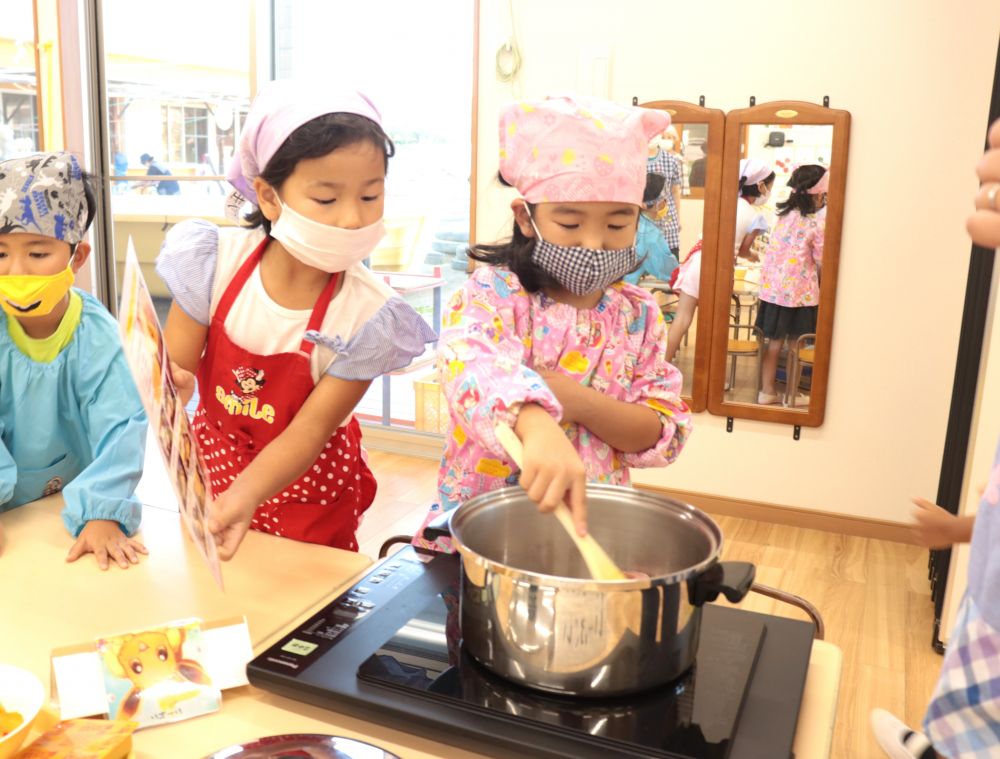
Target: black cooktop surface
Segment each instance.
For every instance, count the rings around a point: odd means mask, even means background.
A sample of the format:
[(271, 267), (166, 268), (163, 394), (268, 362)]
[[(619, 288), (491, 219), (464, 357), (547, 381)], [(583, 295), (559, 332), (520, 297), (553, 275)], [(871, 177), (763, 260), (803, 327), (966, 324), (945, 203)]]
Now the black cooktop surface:
[(383, 724), (390, 718), (394, 727), (488, 754), (508, 756), (673, 757), (684, 759), (782, 759), (790, 756), (812, 640), (812, 624), (711, 605), (704, 608), (697, 661), (693, 670), (668, 686), (626, 697), (610, 699), (572, 698), (545, 694), (503, 680), (475, 662), (461, 647), (456, 598), (458, 563), (453, 556), (428, 557), (408, 547), (375, 567), (366, 578), (250, 663), (247, 674), (256, 686)]

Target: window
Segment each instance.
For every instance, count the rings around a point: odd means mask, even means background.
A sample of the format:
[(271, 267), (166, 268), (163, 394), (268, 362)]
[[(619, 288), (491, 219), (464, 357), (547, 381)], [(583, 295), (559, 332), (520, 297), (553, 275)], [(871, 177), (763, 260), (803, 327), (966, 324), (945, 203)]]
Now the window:
[(196, 164), (205, 162), (209, 157), (209, 118), (207, 108), (185, 106), (183, 110), (184, 120), (183, 138), (184, 142), (184, 161)]
[(183, 138), (183, 115), (182, 108), (175, 106), (161, 105), (162, 137), (161, 143), (163, 150), (162, 160), (174, 163), (181, 161)]
[(37, 107), (37, 96), (33, 93), (15, 92), (5, 91), (0, 94), (0, 103), (2, 103), (2, 123), (8, 127), (14, 142), (15, 148), (13, 152), (28, 152), (40, 149)]
[(3, 22), (0, 26), (0, 158), (17, 156), (37, 151), (42, 148), (39, 134), (34, 20), (32, 0), (6, 0), (3, 4)]
[[(372, 269), (386, 272), (392, 285), (438, 330), (442, 306), (466, 279), (472, 161), (471, 125), (473, 94), (474, 3), (467, 0), (429, 0), (420, 4), (405, 0), (371, 0), (365, 3), (309, 3), (298, 0), (274, 0), (276, 77), (304, 76), (323, 81), (324, 72), (345, 72), (343, 81), (367, 94), (381, 111), (384, 128), (395, 143), (396, 155), (389, 161), (385, 212), (386, 238), (371, 258)], [(440, 432), (439, 399), (432, 354), (413, 363), (411, 370), (376, 381), (357, 409), (360, 418), (430, 432)], [(418, 278), (405, 281), (394, 273), (403, 272), (425, 275), (422, 287)]]

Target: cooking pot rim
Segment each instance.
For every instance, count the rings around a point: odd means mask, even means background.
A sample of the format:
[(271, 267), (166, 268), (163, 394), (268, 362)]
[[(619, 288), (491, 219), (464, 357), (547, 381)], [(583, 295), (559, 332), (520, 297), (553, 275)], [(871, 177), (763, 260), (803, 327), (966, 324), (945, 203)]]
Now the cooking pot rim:
[(525, 498), (524, 490), (519, 486), (511, 486), (481, 494), (460, 505), (452, 512), (449, 522), (452, 542), (463, 558), (495, 574), (504, 576), (515, 582), (583, 590), (593, 589), (622, 591), (646, 589), (657, 586), (673, 585), (697, 577), (718, 562), (723, 543), (721, 528), (708, 514), (694, 506), (657, 493), (616, 485), (587, 483), (587, 496), (601, 494), (620, 497), (626, 494), (631, 499), (670, 509), (686, 519), (696, 520), (714, 545), (704, 560), (676, 572), (645, 578), (617, 580), (596, 580), (592, 578), (571, 578), (520, 569), (486, 557), (470, 548), (461, 538), (461, 525), (475, 518), (476, 512), (502, 501)]

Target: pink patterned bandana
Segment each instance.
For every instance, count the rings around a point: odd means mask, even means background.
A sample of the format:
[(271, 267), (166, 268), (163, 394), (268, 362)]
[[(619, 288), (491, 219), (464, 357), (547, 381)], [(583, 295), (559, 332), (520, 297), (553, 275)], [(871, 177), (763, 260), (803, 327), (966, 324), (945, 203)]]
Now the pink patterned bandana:
[(500, 174), (530, 203), (553, 202), (622, 202), (641, 206), (646, 180), (648, 146), (650, 139), (663, 132), (670, 124), (670, 116), (662, 111), (621, 105), (593, 98), (571, 97), (551, 97), (542, 101), (515, 103), (500, 109)]

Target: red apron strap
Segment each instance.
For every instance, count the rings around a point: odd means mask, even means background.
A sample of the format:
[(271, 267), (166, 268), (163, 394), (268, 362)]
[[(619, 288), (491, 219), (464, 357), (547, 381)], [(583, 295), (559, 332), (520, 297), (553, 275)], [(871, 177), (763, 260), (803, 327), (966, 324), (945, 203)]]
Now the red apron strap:
[(266, 236), (257, 247), (240, 267), (223, 294), (217, 306), (215, 314), (224, 323), (233, 304), (261, 258), (264, 250), (270, 238)]
[[(321, 330), (328, 308), (336, 290), (337, 285), (343, 273), (339, 272), (332, 274), (316, 302), (305, 332)], [(299, 349), (308, 356), (310, 356), (315, 344), (303, 338)]]

